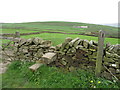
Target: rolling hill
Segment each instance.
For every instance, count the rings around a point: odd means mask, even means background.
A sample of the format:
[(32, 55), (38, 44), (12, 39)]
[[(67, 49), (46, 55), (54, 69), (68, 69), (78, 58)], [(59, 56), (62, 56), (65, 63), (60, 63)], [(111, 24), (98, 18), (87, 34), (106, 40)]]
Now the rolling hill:
[[(97, 34), (99, 30), (101, 30), (105, 31), (106, 35), (106, 37), (110, 37), (115, 38), (119, 37), (118, 34), (118, 28), (116, 27), (102, 25), (92, 24), (86, 23), (70, 22), (54, 21), (51, 21), (47, 22), (36, 22), (20, 23), (3, 23), (2, 26), (2, 33), (14, 33), (16, 31), (20, 31), (21, 33), (34, 32), (49, 31), (59, 32), (74, 33), (78, 33), (84, 35), (84, 34), (87, 35), (91, 35), (96, 36), (96, 34)], [(88, 28), (77, 28), (74, 26), (88, 26)]]

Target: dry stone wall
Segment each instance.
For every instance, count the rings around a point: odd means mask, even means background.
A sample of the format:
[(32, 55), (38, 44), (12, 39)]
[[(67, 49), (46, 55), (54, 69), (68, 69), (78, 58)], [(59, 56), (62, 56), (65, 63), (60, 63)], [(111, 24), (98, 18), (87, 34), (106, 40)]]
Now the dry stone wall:
[(14, 42), (14, 46), (16, 46), (14, 48), (15, 58), (19, 60), (35, 61), (41, 60), (40, 59), (43, 55), (44, 54), (48, 52), (54, 52), (55, 51), (55, 47), (51, 46), (52, 42), (51, 44), (51, 41), (47, 40), (44, 40), (40, 38), (32, 38), (25, 40), (27, 39), (20, 39), (22, 38), (19, 39)]
[[(65, 40), (63, 43), (56, 46), (50, 46), (52, 45), (51, 41), (47, 40), (44, 40), (40, 38), (35, 37), (37, 38), (25, 39), (19, 39), (14, 42), (15, 47), (14, 48), (15, 54), (15, 58), (19, 60), (35, 61), (47, 64), (51, 65), (50, 64), (61, 67), (68, 67), (68, 68), (71, 72), (75, 67), (78, 68), (95, 69), (96, 62), (97, 56), (97, 51), (98, 43), (94, 41), (90, 40), (92, 41), (85, 40), (78, 38), (73, 39), (69, 37), (65, 39)], [(107, 44), (104, 48), (103, 65), (107, 67), (107, 70), (104, 66), (102, 69), (102, 76), (108, 79), (112, 79), (112, 74), (111, 76), (110, 72), (114, 75), (119, 79), (120, 79), (120, 45), (111, 45)]]

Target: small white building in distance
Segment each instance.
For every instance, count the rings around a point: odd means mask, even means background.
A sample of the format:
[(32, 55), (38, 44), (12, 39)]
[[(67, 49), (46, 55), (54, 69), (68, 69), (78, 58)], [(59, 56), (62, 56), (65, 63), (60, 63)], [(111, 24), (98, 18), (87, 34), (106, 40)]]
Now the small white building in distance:
[(73, 26), (73, 28), (88, 28), (88, 26)]

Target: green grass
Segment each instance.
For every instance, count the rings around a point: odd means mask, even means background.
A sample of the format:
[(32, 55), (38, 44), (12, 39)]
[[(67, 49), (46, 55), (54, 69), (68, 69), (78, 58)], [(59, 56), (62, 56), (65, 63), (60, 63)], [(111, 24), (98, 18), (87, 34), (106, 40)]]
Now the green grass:
[(2, 39), (0, 40), (2, 40), (2, 44), (5, 43), (11, 42), (9, 41), (11, 40)]
[[(21, 38), (26, 38), (26, 39), (35, 37), (39, 37), (46, 40), (51, 40), (54, 46), (64, 42), (65, 38), (68, 37), (74, 38), (79, 37), (80, 39), (84, 39), (96, 41), (97, 42), (98, 41), (98, 37), (89, 36), (81, 35), (77, 35), (73, 34), (75, 35), (65, 34), (51, 33), (44, 33), (40, 34), (36, 34), (30, 35), (21, 36)], [(114, 38), (105, 38), (105, 43), (111, 43), (112, 45), (120, 43), (117, 41), (120, 39)], [(11, 40), (8, 40), (2, 39), (2, 43), (7, 43)]]
[[(21, 23), (4, 23), (2, 24), (3, 28), (3, 29), (2, 31), (6, 33), (12, 32), (13, 30), (17, 31), (15, 30), (21, 30), (21, 29), (29, 32), (30, 30), (30, 32), (34, 30), (41, 31), (55, 31), (59, 32), (74, 33), (72, 32), (77, 33), (92, 32), (99, 32), (97, 31), (102, 30), (106, 32), (106, 36), (112, 36), (117, 37), (118, 35), (118, 28), (109, 26), (102, 25), (92, 24), (85, 23), (71, 22), (58, 22), (60, 21), (56, 22), (52, 22), (53, 21), (49, 22), (37, 22)], [(88, 26), (90, 27), (86, 29), (76, 28), (72, 27), (74, 26)], [(8, 31), (4, 30), (7, 29), (14, 29), (10, 31)]]
[[(89, 36), (79, 35), (72, 35), (68, 34), (70, 35), (66, 34), (62, 34), (50, 33), (44, 33), (40, 34), (32, 35), (20, 36), (23, 38), (27, 38), (28, 39), (29, 38), (38, 37), (42, 38), (46, 40), (51, 40), (53, 43), (53, 45), (56, 45), (64, 42), (65, 38), (68, 37), (74, 38), (79, 37), (80, 39), (84, 39), (91, 40), (98, 41), (98, 37)], [(113, 44), (117, 44), (118, 43), (118, 39), (112, 38), (105, 38), (105, 43), (111, 42), (109, 43)]]
[[(118, 84), (111, 81), (107, 80), (103, 78), (99, 78), (95, 77), (93, 73), (88, 71), (80, 70), (75, 71), (71, 72), (65, 71), (64, 69), (60, 69), (55, 67), (49, 67), (45, 65), (40, 68), (35, 72), (32, 72), (27, 68), (33, 64), (33, 63), (28, 62), (14, 61), (9, 67), (6, 73), (3, 74), (2, 79), (2, 87), (5, 88), (94, 88), (92, 87), (101, 88), (118, 88)], [(94, 82), (91, 82), (92, 81)], [(99, 82), (101, 83), (98, 83)]]
[[(2, 32), (5, 33), (16, 33), (14, 32), (19, 31), (21, 33), (30, 33), (34, 32), (49, 31), (63, 32), (68, 33), (78, 33), (95, 32), (99, 32), (97, 31), (101, 30), (105, 31), (106, 35), (105, 42), (106, 43), (110, 42), (112, 44), (116, 44), (118, 43), (118, 39), (116, 38), (117, 39), (111, 38), (106, 38), (109, 36), (117, 37), (118, 35), (118, 28), (109, 26), (100, 25), (84, 23), (72, 22), (63, 22), (57, 21), (59, 22), (55, 22), (49, 21), (51, 22), (37, 22), (21, 23), (3, 23), (2, 25), (3, 27)], [(61, 34), (57, 34), (47, 33), (45, 34), (41, 34), (22, 36), (24, 38), (36, 37), (40, 37), (44, 39), (49, 40), (49, 39), (53, 41), (53, 45), (56, 45), (63, 42), (63, 40), (67, 37), (73, 37), (71, 38), (80, 37), (82, 39), (84, 39), (98, 41), (97, 37), (88, 36), (78, 35), (73, 35)], [(88, 26), (90, 27), (86, 29), (80, 28), (75, 28), (72, 26), (85, 26), (83, 25)], [(7, 40), (3, 40), (3, 44), (5, 42), (9, 42)]]
[(19, 31), (21, 33), (27, 33), (38, 32), (38, 31), (29, 30), (21, 29), (2, 29), (2, 33), (16, 33), (14, 32)]

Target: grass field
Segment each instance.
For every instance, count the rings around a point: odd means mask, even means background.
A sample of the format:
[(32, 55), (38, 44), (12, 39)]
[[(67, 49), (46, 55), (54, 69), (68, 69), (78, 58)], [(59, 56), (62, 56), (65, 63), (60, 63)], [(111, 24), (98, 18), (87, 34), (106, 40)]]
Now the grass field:
[(2, 77), (3, 81), (2, 86), (4, 88), (119, 88), (117, 83), (107, 80), (103, 78), (98, 78), (94, 76), (93, 72), (86, 71), (82, 70), (72, 71), (74, 72), (69, 72), (64, 69), (53, 67), (49, 67), (45, 65), (40, 68), (35, 72), (34, 73), (29, 70), (28, 67), (32, 65), (34, 63), (26, 62), (14, 61), (9, 67), (6, 73), (2, 75), (4, 76)]
[(27, 33), (38, 32), (38, 31), (29, 30), (21, 29), (4, 29), (3, 28), (2, 33), (16, 33), (14, 32), (19, 31), (21, 33)]
[[(53, 45), (56, 45), (64, 42), (65, 38), (68, 37), (74, 38), (79, 37), (81, 39), (93, 40), (97, 42), (98, 41), (98, 37), (87, 36), (81, 35), (76, 35), (64, 34), (50, 33), (43, 33), (41, 34), (32, 35), (20, 36), (23, 38), (29, 38), (38, 37), (42, 38), (46, 40), (51, 40), (53, 43)], [(109, 43), (108, 42), (112, 44), (117, 44), (118, 43), (118, 39), (112, 38), (105, 38), (105, 43)]]
[[(39, 31), (37, 32), (46, 31), (55, 31), (59, 32), (74, 33), (72, 32), (76, 33), (80, 33), (91, 32), (99, 32), (97, 31), (101, 30), (105, 31), (106, 35), (106, 36), (110, 36), (117, 37), (118, 35), (118, 28), (109, 26), (100, 25), (92, 24), (85, 23), (69, 22), (31, 22), (29, 23), (6, 23), (2, 24), (3, 28), (2, 27), (2, 32), (5, 33), (13, 32), (14, 33), (15, 31), (19, 31), (19, 29), (22, 33), (22, 30), (25, 30), (26, 33), (26, 31), (30, 32)], [(88, 26), (90, 27), (85, 29), (83, 28), (75, 28), (72, 26)], [(11, 29), (13, 30), (8, 30)]]

